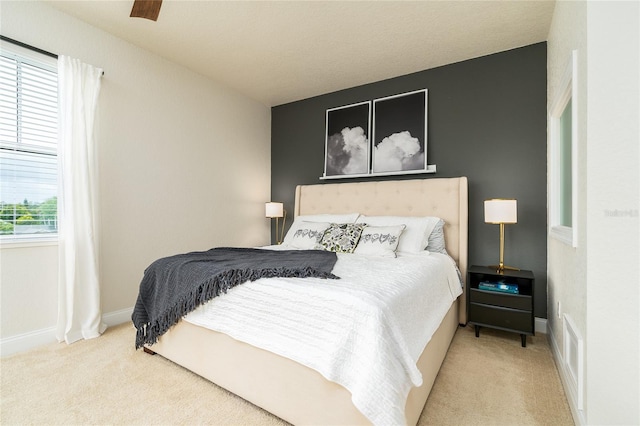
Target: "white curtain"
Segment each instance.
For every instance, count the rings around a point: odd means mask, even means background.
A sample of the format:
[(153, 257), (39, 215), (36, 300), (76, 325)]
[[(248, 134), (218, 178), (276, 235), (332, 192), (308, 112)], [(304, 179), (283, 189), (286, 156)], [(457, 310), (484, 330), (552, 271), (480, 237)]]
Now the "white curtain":
[(101, 316), (98, 255), (98, 241), (97, 164), (94, 125), (97, 103), (101, 82), (102, 70), (65, 56), (59, 55), (58, 61), (59, 118), (58, 157), (59, 186), (58, 205), (60, 219), (59, 226), (58, 318), (57, 340), (72, 343), (78, 340), (98, 337), (106, 328)]

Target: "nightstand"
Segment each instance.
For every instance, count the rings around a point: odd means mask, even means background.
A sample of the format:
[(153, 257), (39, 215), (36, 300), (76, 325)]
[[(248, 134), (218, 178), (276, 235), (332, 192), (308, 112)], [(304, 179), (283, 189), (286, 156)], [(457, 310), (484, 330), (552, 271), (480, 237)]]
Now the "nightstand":
[[(512, 271), (508, 270), (499, 273), (496, 269), (480, 266), (472, 266), (468, 269), (467, 280), (467, 310), (469, 323), (474, 324), (476, 337), (479, 337), (480, 326), (520, 333), (522, 347), (526, 347), (526, 335), (535, 335), (534, 322), (534, 287), (535, 279), (533, 273), (527, 270)], [(494, 289), (498, 285), (503, 291)]]

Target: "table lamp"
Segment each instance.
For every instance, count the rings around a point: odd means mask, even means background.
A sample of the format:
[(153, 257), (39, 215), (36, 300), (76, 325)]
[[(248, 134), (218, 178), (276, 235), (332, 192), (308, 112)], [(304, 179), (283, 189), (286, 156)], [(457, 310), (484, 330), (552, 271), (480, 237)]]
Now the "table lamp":
[(503, 272), (505, 269), (510, 270), (518, 270), (520, 269), (504, 265), (504, 224), (517, 224), (517, 200), (513, 199), (489, 199), (484, 201), (484, 211), (485, 223), (496, 224), (500, 224), (500, 250), (499, 265), (489, 265), (493, 268), (496, 268), (497, 272)]
[[(265, 205), (265, 216), (268, 218), (276, 218), (276, 240), (277, 244), (281, 244), (283, 239), (285, 222), (286, 220), (286, 210), (284, 210), (283, 203), (279, 202), (266, 202)], [(283, 218), (282, 229), (283, 230), (279, 231), (279, 218)]]

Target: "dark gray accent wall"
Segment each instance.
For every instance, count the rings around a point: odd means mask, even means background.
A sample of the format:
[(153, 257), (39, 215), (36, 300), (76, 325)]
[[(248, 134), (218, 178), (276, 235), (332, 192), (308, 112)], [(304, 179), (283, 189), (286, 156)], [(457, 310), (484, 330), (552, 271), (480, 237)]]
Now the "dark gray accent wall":
[[(469, 181), (469, 263), (480, 265), (498, 264), (499, 255), (499, 226), (483, 223), (483, 200), (490, 198), (514, 198), (518, 200), (518, 224), (505, 226), (505, 264), (533, 271), (536, 277), (535, 317), (546, 318), (547, 251), (546, 247), (547, 189), (546, 128), (546, 42), (516, 49), (282, 105), (272, 108), (272, 200), (284, 202), (288, 212), (293, 211), (295, 185), (363, 181), (467, 176)], [(324, 170), (325, 118), (326, 109), (411, 91), (428, 88), (428, 163), (437, 165), (437, 174), (426, 174), (323, 181), (319, 179)]]

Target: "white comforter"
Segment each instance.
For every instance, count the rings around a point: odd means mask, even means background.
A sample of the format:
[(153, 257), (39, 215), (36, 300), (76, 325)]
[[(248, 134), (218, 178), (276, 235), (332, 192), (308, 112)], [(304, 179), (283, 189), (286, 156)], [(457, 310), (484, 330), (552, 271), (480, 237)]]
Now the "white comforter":
[(406, 424), (404, 408), (411, 386), (420, 386), (423, 381), (416, 362), (454, 300), (461, 292), (461, 286), (452, 259), (445, 255), (424, 252), (419, 254), (400, 254), (396, 259), (339, 254), (333, 272), (342, 279), (330, 280), (311, 278), (272, 278), (246, 283), (211, 301), (185, 317), (191, 323), (227, 334), (236, 339), (296, 361), (319, 372), (326, 378), (343, 386), (351, 392), (354, 405), (375, 425)]

